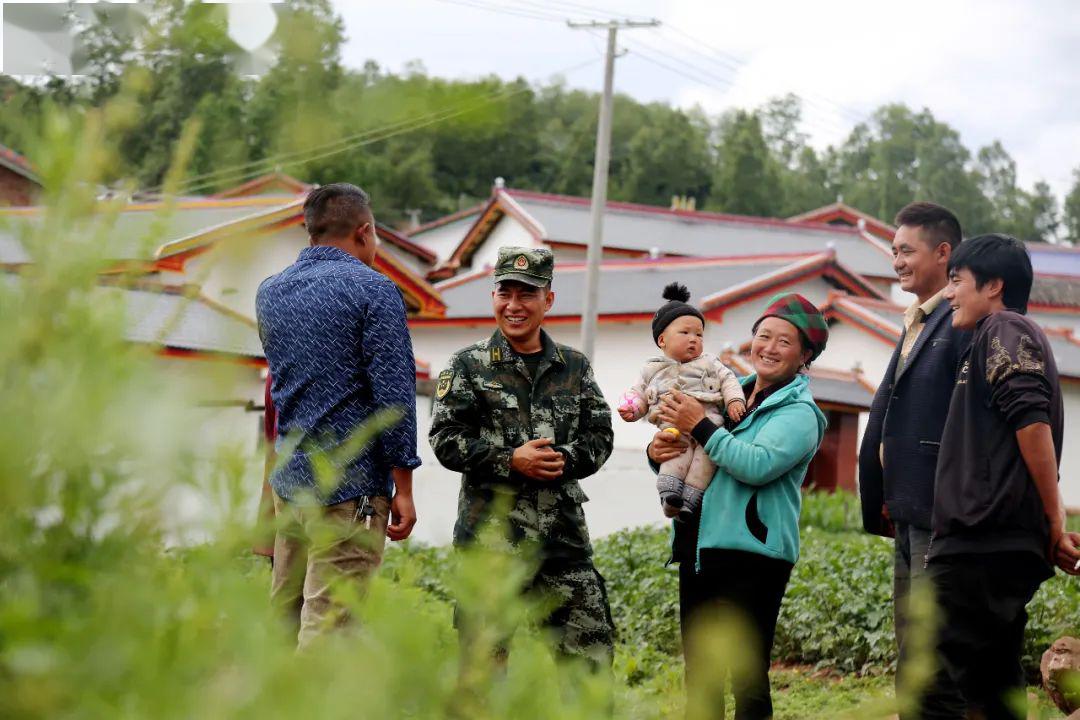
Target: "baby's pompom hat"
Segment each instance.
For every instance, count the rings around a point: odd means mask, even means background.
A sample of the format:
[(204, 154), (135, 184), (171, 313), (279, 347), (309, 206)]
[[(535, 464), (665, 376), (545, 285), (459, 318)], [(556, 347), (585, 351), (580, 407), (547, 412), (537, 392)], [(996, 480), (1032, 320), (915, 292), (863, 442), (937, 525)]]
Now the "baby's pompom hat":
[(655, 343), (659, 344), (659, 337), (670, 323), (679, 317), (687, 315), (697, 317), (704, 325), (705, 320), (703, 315), (698, 309), (687, 302), (690, 298), (690, 293), (684, 284), (673, 282), (665, 287), (662, 296), (667, 302), (658, 309), (654, 315), (652, 322), (652, 333)]

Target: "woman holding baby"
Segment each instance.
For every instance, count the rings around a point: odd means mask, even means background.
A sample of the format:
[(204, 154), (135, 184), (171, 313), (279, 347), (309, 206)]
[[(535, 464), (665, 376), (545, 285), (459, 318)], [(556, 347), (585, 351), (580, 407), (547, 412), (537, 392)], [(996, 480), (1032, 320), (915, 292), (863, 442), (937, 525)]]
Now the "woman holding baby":
[(648, 449), (648, 457), (657, 467), (682, 455), (689, 445), (700, 445), (716, 469), (701, 498), (700, 512), (675, 521), (672, 560), (680, 565), (680, 608), (688, 694), (690, 717), (723, 717), (725, 668), (717, 667), (703, 623), (713, 616), (733, 617), (754, 639), (738, 648), (738, 666), (731, 665), (736, 719), (771, 718), (772, 710), (768, 671), (777, 618), (790, 573), (799, 555), (800, 488), (808, 466), (823, 437), (827, 421), (814, 402), (804, 370), (824, 349), (829, 329), (818, 308), (798, 294), (786, 294), (773, 299), (753, 327), (750, 357), (755, 373), (741, 380), (746, 405), (717, 423), (699, 400), (675, 389), (659, 402), (658, 421), (670, 429), (657, 432)]

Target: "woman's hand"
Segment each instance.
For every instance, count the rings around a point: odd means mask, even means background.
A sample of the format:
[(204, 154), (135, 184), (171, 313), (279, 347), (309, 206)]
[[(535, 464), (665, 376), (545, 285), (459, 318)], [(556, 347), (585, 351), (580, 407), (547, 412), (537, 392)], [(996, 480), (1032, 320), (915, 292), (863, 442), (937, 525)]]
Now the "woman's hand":
[(647, 449), (648, 458), (659, 464), (675, 458), (682, 454), (689, 444), (687, 440), (680, 435), (661, 430), (657, 432)]
[(659, 415), (660, 419), (679, 430), (683, 435), (689, 435), (693, 429), (705, 416), (705, 411), (700, 402), (693, 398), (688, 396), (677, 390), (673, 390), (661, 400)]

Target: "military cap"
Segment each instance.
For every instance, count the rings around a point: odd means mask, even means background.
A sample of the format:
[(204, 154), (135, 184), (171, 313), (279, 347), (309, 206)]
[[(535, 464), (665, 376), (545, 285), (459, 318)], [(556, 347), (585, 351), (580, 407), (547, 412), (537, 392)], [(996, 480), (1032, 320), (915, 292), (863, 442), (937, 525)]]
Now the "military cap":
[(545, 248), (533, 248), (506, 246), (499, 248), (497, 260), (494, 271), (494, 282), (515, 281), (538, 287), (548, 287), (552, 281), (554, 261), (552, 252)]

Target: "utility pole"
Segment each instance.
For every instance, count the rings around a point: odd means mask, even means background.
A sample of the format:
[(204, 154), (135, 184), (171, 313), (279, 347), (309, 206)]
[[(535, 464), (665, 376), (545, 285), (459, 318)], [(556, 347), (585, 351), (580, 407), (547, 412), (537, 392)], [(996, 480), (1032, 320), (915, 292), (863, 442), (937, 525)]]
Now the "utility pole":
[(587, 267), (584, 303), (582, 313), (581, 350), (589, 359), (593, 360), (598, 311), (599, 267), (602, 256), (603, 213), (606, 203), (610, 150), (614, 68), (617, 31), (621, 28), (658, 27), (660, 23), (657, 19), (645, 21), (616, 20), (606, 21), (576, 22), (568, 21), (569, 28), (578, 29), (607, 29), (607, 44), (605, 58), (604, 89), (600, 104), (595, 157), (591, 204), (590, 238), (587, 253)]

